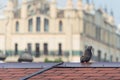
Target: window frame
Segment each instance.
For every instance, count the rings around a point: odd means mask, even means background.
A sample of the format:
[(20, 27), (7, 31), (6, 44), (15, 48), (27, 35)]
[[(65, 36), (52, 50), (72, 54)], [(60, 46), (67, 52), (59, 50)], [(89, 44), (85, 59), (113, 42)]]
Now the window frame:
[(46, 17), (44, 20), (44, 32), (49, 32), (49, 21)]
[(63, 22), (61, 20), (59, 23), (59, 32), (62, 32), (63, 30)]
[(40, 32), (41, 28), (41, 19), (42, 18), (38, 17), (36, 19), (36, 32)]
[(19, 32), (19, 22), (17, 20), (16, 25), (16, 32)]
[(32, 32), (33, 30), (33, 19), (29, 19), (28, 22), (28, 32)]

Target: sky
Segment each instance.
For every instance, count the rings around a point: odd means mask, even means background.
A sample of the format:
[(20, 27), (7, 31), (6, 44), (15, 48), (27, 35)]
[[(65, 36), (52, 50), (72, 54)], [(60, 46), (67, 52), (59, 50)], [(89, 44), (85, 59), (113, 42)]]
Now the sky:
[[(110, 14), (111, 10), (113, 11), (115, 19), (115, 21), (117, 25), (120, 24), (120, 0), (89, 0), (91, 3), (93, 1), (97, 10), (98, 8), (102, 7), (104, 10), (105, 6), (106, 8), (107, 6), (108, 14)], [(59, 7), (60, 7), (63, 6), (61, 7), (65, 6), (67, 0), (58, 0)], [(75, 6), (77, 2), (77, 0), (73, 0), (74, 4)], [(86, 4), (86, 1), (88, 0), (83, 0), (83, 3)]]
[[(109, 15), (112, 9), (114, 14), (116, 25), (120, 24), (120, 14), (119, 16), (120, 12), (120, 8), (119, 10), (120, 4), (120, 0), (89, 0), (91, 3), (93, 1), (95, 5), (96, 9), (100, 7), (104, 8), (107, 7), (108, 13)], [(61, 8), (65, 7), (66, 3), (67, 0), (57, 0), (58, 7)], [(0, 0), (0, 5), (3, 6), (7, 3), (8, 0)], [(73, 0), (74, 6), (76, 6), (77, 0)], [(88, 0), (83, 0), (83, 3), (86, 4), (86, 1)], [(2, 9), (0, 9), (0, 14), (2, 11)], [(23, 0), (19, 0), (20, 2)], [(49, 1), (50, 1), (51, 0), (49, 0)]]

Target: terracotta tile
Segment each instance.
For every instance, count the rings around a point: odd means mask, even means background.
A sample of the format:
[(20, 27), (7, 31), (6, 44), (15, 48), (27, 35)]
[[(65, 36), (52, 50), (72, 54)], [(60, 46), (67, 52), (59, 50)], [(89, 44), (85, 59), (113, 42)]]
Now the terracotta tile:
[(85, 73), (89, 73), (89, 74), (93, 73), (97, 73), (99, 71), (94, 71), (91, 70), (87, 71), (76, 71), (76, 73), (83, 73), (81, 74)]
[(117, 68), (94, 68), (94, 70), (105, 71), (115, 70)]
[(39, 70), (41, 69), (16, 69), (12, 68), (14, 69), (0, 69), (0, 79), (5, 80), (16, 80), (20, 79), (20, 78), (25, 76), (29, 74), (26, 73), (32, 74), (31, 73), (37, 72), (35, 71)]
[(106, 80), (111, 78), (111, 77), (110, 73), (114, 73), (118, 74), (120, 72), (115, 69), (119, 69), (117, 68), (67, 68), (69, 69), (65, 68), (55, 68), (50, 70), (49, 70), (41, 74), (40, 73), (38, 77), (36, 77), (30, 78), (33, 79), (33, 78), (36, 79), (42, 78), (42, 80), (46, 79), (49, 80), (60, 80), (58, 79), (67, 80), (95, 80), (93, 79), (98, 80)]
[(120, 73), (120, 71), (111, 70), (109, 71), (104, 70), (106, 71), (100, 71), (97, 73), (107, 73), (105, 74), (112, 73), (116, 73), (116, 74)]
[(116, 74), (110, 73), (112, 74), (107, 74), (104, 76), (113, 77), (119, 77), (120, 75), (120, 74)]
[(38, 75), (31, 78), (34, 79), (44, 78), (46, 76), (42, 76)]
[(95, 69), (93, 68), (73, 68), (73, 70), (78, 71), (90, 71)]
[[(54, 68), (52, 69), (51, 69), (42, 73), (43, 74), (39, 74), (35, 76), (34, 76), (27, 80), (120, 80), (120, 68)], [(25, 68), (23, 69), (16, 69), (12, 68), (14, 69), (0, 69), (0, 79), (5, 80), (18, 80), (23, 77), (27, 75), (29, 75), (38, 71), (42, 69), (37, 68), (33, 69), (28, 68), (30, 69)]]
[(118, 77), (112, 77), (113, 80), (120, 80), (120, 76)]
[(58, 73), (69, 74), (71, 73), (72, 74), (76, 72), (77, 71), (57, 71), (54, 73)]
[(69, 79), (67, 80), (83, 80), (87, 78), (77, 77), (68, 77), (63, 80)]
[(71, 76), (78, 77), (83, 76), (80, 74), (61, 74), (62, 76), (71, 77)]
[(55, 79), (53, 78), (60, 79), (64, 78), (64, 76), (63, 76), (47, 76), (44, 78), (52, 78)]
[(90, 77), (87, 79), (95, 79), (104, 80), (108, 80), (109, 79), (110, 80), (110, 77), (106, 77), (102, 76), (104, 77)]
[(97, 77), (95, 76), (100, 77), (101, 77), (105, 74), (91, 74), (87, 73), (89, 74), (85, 74), (82, 76), (93, 77)]
[(43, 73), (45, 74), (54, 73), (55, 71), (50, 70), (45, 72)]

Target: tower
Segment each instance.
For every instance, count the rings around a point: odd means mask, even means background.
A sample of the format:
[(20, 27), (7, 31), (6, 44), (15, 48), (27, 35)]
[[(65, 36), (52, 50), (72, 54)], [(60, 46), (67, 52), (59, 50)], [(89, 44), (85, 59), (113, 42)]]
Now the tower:
[(77, 6), (79, 17), (82, 17), (82, 11), (83, 9), (82, 4), (82, 0), (78, 0)]
[(90, 10), (95, 10), (95, 5), (93, 0), (92, 1), (92, 2), (90, 6)]
[(7, 5), (7, 10), (13, 10), (14, 7), (13, 0), (8, 0)]
[(50, 9), (50, 14), (51, 18), (56, 18), (57, 16), (57, 11), (56, 0), (52, 0), (51, 2)]
[(66, 8), (69, 9), (73, 9), (73, 5), (72, 0), (67, 0)]
[(91, 0), (86, 0), (86, 3), (85, 8), (86, 12), (89, 12), (87, 13), (92, 12), (95, 10), (95, 6), (94, 8), (95, 4), (94, 6), (94, 1), (92, 0), (92, 2), (89, 1)]
[(73, 24), (74, 20), (73, 19), (75, 16), (75, 11), (73, 9), (73, 5), (72, 0), (67, 0), (65, 12), (65, 15), (64, 15), (66, 19), (66, 29), (65, 30), (67, 37), (66, 42), (67, 40), (66, 46), (67, 44), (67, 49), (69, 52), (69, 60), (73, 59), (72, 58), (72, 53), (73, 49), (72, 44), (73, 46), (73, 39), (72, 41), (73, 35)]
[(85, 10), (88, 12), (90, 11), (91, 6), (90, 5), (90, 1), (88, 0), (86, 0)]
[(82, 10), (82, 0), (78, 0), (77, 5), (78, 10)]
[(17, 8), (18, 4), (18, 0), (13, 0), (14, 9), (15, 8)]
[[(6, 9), (5, 10), (5, 14), (7, 18), (6, 20), (5, 29), (5, 52), (6, 54), (10, 54), (11, 52), (11, 39), (12, 41), (11, 36), (12, 30), (11, 29), (13, 28), (13, 24), (14, 14), (15, 6), (13, 5), (15, 5), (14, 1), (16, 0), (8, 0)], [(16, 5), (17, 5), (17, 4), (16, 3)]]
[(50, 15), (51, 19), (50, 22), (50, 30), (48, 31), (52, 32), (56, 32), (57, 31), (57, 27), (55, 26), (56, 24), (57, 11), (57, 7), (56, 2), (57, 4), (56, 0), (51, 0), (50, 9)]
[(5, 10), (5, 15), (10, 19), (14, 18), (14, 11), (13, 13), (14, 9), (14, 5), (13, 0), (8, 0), (6, 9)]
[[(83, 21), (83, 9), (82, 0), (78, 0), (77, 4), (78, 12), (78, 21), (77, 25), (78, 23), (78, 28), (77, 28), (79, 33), (83, 33), (84, 29), (83, 31), (84, 28), (83, 23), (84, 19)], [(78, 42), (79, 45), (78, 50), (80, 54), (84, 49), (83, 45), (84, 46), (83, 42), (84, 44), (84, 40), (81, 40), (80, 35), (79, 38), (80, 40)]]
[(26, 19), (28, 15), (28, 11), (27, 7), (28, 9), (27, 5), (28, 7), (27, 0), (22, 0), (21, 13), (21, 24), (25, 25), (23, 26), (21, 26), (20, 31), (23, 32), (27, 32), (27, 27), (23, 27), (26, 26), (27, 26), (27, 22), (28, 22)]
[(68, 18), (69, 16), (69, 18), (74, 16), (73, 5), (72, 0), (67, 0), (65, 13), (65, 17)]
[(28, 13), (27, 12), (27, 0), (22, 0), (22, 4), (21, 13), (21, 18), (25, 19), (26, 18)]

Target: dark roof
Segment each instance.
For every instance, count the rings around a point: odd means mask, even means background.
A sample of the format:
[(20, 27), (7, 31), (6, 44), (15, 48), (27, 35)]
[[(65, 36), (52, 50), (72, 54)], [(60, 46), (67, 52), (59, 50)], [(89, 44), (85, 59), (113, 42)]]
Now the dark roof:
[[(1, 63), (0, 66), (0, 80), (120, 80), (120, 63), (101, 63), (103, 62), (97, 63), (95, 62), (91, 64), (69, 63), (62, 63), (64, 64), (60, 63), (61, 64), (57, 63)], [(28, 77), (30, 78), (26, 79), (24, 78)], [(30, 75), (32, 75), (34, 74), (36, 75), (32, 76)], [(38, 73), (36, 74), (34, 73)]]

